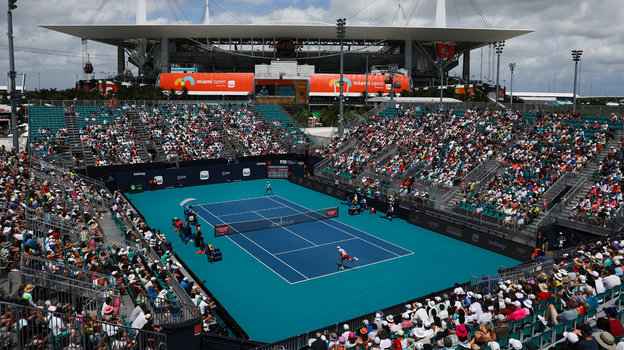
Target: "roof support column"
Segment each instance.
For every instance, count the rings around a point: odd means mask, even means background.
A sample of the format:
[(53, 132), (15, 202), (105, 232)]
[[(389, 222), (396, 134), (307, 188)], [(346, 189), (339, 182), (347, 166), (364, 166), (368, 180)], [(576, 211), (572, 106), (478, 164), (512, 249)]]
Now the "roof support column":
[(463, 66), (462, 77), (464, 81), (464, 82), (468, 83), (470, 80), (470, 51), (471, 50), (467, 49), (463, 52)]
[(166, 37), (162, 37), (161, 42), (161, 60), (160, 58), (161, 66), (161, 73), (167, 73), (170, 71), (169, 68), (169, 57), (168, 38)]
[(413, 44), (412, 40), (408, 39), (409, 40), (405, 40), (404, 48), (405, 60), (404, 65), (405, 63), (405, 69), (407, 70), (407, 74), (410, 78), (412, 74), (413, 60)]
[(117, 74), (123, 74), (125, 70), (125, 53), (124, 49), (121, 45), (117, 47)]

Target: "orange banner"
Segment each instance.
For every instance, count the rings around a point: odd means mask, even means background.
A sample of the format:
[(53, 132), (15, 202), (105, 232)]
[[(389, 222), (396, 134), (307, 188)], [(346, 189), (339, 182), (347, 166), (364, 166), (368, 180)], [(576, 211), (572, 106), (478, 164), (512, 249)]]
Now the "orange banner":
[[(340, 91), (340, 74), (311, 74), (310, 79), (310, 93), (334, 93), (338, 94)], [(344, 85), (343, 92), (349, 94), (355, 93), (359, 94), (366, 91), (366, 74), (343, 74)], [(391, 88), (390, 84), (386, 84), (385, 80), (388, 75), (368, 75), (368, 93), (373, 94), (381, 91), (384, 93), (389, 93)], [(395, 80), (399, 82), (401, 86), (400, 88), (395, 88), (395, 92), (398, 92), (410, 89), (408, 77), (403, 75), (394, 76)]]
[(158, 85), (168, 92), (171, 88), (180, 92), (185, 86), (188, 91), (209, 91), (248, 92), (253, 92), (253, 83), (254, 73), (161, 73), (159, 79)]

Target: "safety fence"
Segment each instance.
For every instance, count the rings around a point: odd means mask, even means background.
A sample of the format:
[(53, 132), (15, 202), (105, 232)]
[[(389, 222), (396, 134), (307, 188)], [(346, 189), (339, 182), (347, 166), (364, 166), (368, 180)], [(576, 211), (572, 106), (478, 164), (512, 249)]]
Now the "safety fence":
[(132, 328), (127, 324), (103, 321), (91, 316), (76, 316), (41, 308), (28, 307), (0, 301), (0, 318), (3, 326), (0, 330), (0, 350), (9, 349), (40, 349), (44, 348), (59, 349), (146, 349), (163, 350), (167, 349), (167, 334)]
[[(340, 335), (344, 330), (343, 325), (347, 324), (350, 329), (359, 329), (363, 324), (364, 319), (371, 321), (375, 318), (375, 314), (380, 311), (385, 315), (400, 315), (408, 310), (406, 305), (410, 305), (410, 307), (417, 303), (425, 305), (427, 301), (432, 299), (436, 296), (450, 295), (456, 287), (452, 287), (421, 297), (405, 301), (390, 307), (382, 309), (376, 312), (368, 313), (352, 319), (340, 322), (315, 330), (273, 343), (264, 345), (257, 348), (259, 350), (268, 350), (299, 349), (307, 345), (309, 339), (316, 338), (316, 333), (321, 333), (334, 332)], [(458, 285), (465, 290), (470, 286), (470, 282), (466, 282)]]

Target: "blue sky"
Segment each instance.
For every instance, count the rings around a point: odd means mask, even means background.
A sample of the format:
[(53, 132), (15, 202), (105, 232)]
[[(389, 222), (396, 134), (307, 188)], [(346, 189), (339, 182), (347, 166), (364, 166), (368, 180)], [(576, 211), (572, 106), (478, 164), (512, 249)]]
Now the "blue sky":
[[(570, 49), (583, 49), (580, 89), (581, 95), (624, 95), (624, 21), (624, 8), (619, 0), (588, 1), (578, 0), (552, 0), (548, 1), (528, 0), (476, 0), (488, 24), (494, 28), (528, 28), (537, 32), (508, 41), (501, 59), (501, 80), (509, 84), (508, 62), (516, 62), (514, 91), (545, 91), (572, 92), (573, 64), (570, 55)], [(16, 69), (27, 74), (27, 88), (71, 87), (81, 74), (80, 39), (42, 29), (38, 24), (86, 24), (101, 0), (18, 0), (18, 9), (14, 12), (15, 34), (15, 45), (21, 47), (16, 53)], [(215, 0), (211, 6), (211, 23), (258, 23), (280, 20), (292, 20), (334, 23), (336, 18), (348, 17), (348, 24), (429, 26), (433, 24), (435, 0), (370, 0), (354, 1), (332, 0), (239, 0), (235, 1)], [(176, 23), (176, 17), (183, 23), (187, 23), (181, 9), (191, 22), (197, 22), (203, 18), (204, 0), (146, 0), (149, 11), (148, 21), (152, 23)], [(134, 23), (136, 0), (108, 0), (93, 24)], [(447, 0), (447, 26), (483, 28), (484, 24), (468, 0)], [(97, 78), (116, 70), (115, 47), (90, 42), (89, 49)], [(0, 42), (0, 67), (8, 71), (7, 41), (5, 35)], [(481, 71), (480, 50), (472, 53), (472, 74), (478, 77)], [(0, 13), (0, 27), (6, 28), (6, 11)], [(487, 77), (487, 50), (484, 50), (484, 70)], [(31, 48), (43, 49), (44, 54)], [(411, 11), (411, 16), (403, 17)]]

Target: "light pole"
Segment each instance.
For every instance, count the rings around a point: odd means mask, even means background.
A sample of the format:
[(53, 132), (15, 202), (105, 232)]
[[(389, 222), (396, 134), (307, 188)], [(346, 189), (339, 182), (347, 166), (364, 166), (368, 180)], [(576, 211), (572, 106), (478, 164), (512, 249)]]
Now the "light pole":
[(575, 63), (574, 78), (573, 99), (573, 113), (577, 112), (576, 111), (577, 88), (577, 81), (578, 63), (580, 60), (583, 50), (572, 50), (572, 58)]
[(343, 41), (345, 36), (346, 28), (345, 30), (346, 22), (346, 18), (342, 18), (337, 20), (337, 36), (340, 41), (340, 79), (339, 112), (339, 135), (341, 138), (344, 134), (343, 115), (343, 107), (344, 109), (343, 102), (343, 73), (344, 75), (343, 68)]
[(512, 112), (513, 114), (513, 76), (516, 63), (509, 63), (509, 67), (511, 76), (510, 87), (510, 109)]
[(8, 11), (7, 13), (8, 29), (7, 33), (9, 46), (9, 58), (10, 68), (9, 72), (10, 84), (11, 116), (12, 131), (13, 137), (13, 146), (16, 152), (19, 152), (19, 146), (18, 131), (16, 109), (17, 100), (16, 83), (15, 84), (16, 76), (14, 57), (13, 31), (12, 20), (12, 10), (16, 9), (16, 0), (8, 0)]
[(500, 62), (500, 56), (502, 53), (505, 43), (505, 41), (502, 41), (494, 43), (495, 51), (497, 55), (497, 61), (496, 82), (496, 91), (495, 102), (498, 106), (500, 88), (499, 84)]

